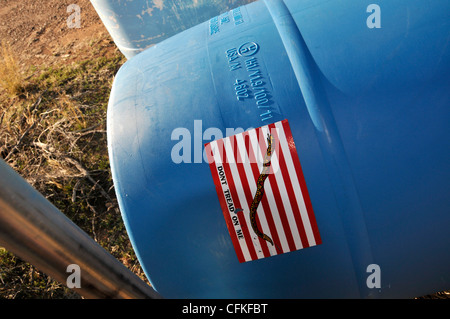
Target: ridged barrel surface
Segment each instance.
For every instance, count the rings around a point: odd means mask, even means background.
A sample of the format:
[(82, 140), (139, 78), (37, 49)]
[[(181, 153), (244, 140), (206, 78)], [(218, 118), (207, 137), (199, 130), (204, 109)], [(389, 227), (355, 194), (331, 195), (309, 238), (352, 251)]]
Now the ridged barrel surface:
[[(441, 1), (397, 3), (390, 1), (377, 1), (381, 11), (381, 28), (369, 28), (367, 23), (369, 2), (329, 1), (268, 1), (257, 2), (230, 11), (172, 37), (137, 55), (125, 63), (115, 78), (108, 111), (108, 138), (113, 178), (124, 221), (141, 264), (154, 287), (165, 298), (305, 298), (414, 297), (450, 288), (449, 195), (450, 85), (449, 6)], [(203, 144), (241, 129), (255, 128), (285, 119), (289, 121), (322, 240), (318, 246), (245, 263), (238, 262), (224, 219), (209, 167), (203, 155)], [(240, 99), (235, 84), (245, 80), (249, 83), (259, 75), (259, 90), (264, 94)], [(368, 288), (368, 265), (377, 264), (381, 271), (381, 288)]]

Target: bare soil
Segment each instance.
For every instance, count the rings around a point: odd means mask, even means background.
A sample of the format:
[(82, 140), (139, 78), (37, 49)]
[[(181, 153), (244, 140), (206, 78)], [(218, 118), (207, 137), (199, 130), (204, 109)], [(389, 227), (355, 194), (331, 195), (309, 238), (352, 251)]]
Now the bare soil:
[[(94, 45), (100, 45), (108, 48), (109, 53), (117, 50), (107, 31), (89, 0), (29, 0), (25, 1), (19, 0), (0, 0), (0, 39), (9, 43), (23, 67), (58, 64), (82, 60), (89, 58), (96, 52)], [(80, 28), (70, 28), (67, 22), (73, 12), (67, 12), (68, 6), (75, 3), (81, 8), (81, 19)]]

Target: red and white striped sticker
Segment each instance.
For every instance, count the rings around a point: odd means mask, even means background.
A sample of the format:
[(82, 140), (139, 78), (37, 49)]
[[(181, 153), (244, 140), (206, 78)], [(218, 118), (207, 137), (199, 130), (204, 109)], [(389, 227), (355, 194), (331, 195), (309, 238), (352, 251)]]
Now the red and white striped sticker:
[(287, 119), (279, 122), (241, 133), (205, 144), (205, 149), (218, 196), (227, 225), (239, 262), (246, 262), (293, 251), (320, 244), (321, 240), (297, 152)]

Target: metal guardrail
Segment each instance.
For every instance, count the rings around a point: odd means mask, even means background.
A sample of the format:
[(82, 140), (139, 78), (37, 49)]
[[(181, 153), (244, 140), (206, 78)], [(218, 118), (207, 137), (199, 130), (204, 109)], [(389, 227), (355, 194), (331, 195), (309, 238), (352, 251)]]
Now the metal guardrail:
[(73, 264), (79, 265), (80, 271), (80, 288), (76, 288), (76, 292), (86, 298), (96, 298), (157, 299), (162, 298), (152, 287), (148, 285), (110, 254), (69, 219), (2, 160), (0, 160), (0, 245), (37, 268), (59, 282), (66, 284), (68, 276), (67, 267)]

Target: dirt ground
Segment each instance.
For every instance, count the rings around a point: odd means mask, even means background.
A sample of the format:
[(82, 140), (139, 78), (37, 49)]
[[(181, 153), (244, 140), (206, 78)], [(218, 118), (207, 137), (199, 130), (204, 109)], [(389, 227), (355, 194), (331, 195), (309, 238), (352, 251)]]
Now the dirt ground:
[[(107, 46), (111, 52), (117, 49), (89, 0), (29, 0), (25, 1), (19, 0), (0, 0), (0, 40), (9, 43), (23, 67), (46, 65), (83, 60), (92, 56), (92, 44), (101, 41), (103, 46)], [(70, 28), (67, 22), (73, 11), (67, 12), (70, 4), (77, 4), (81, 10), (80, 28)]]

